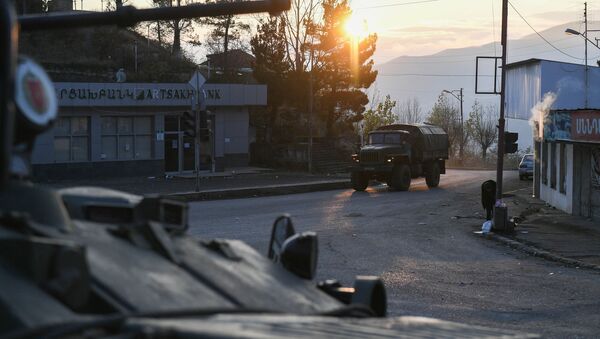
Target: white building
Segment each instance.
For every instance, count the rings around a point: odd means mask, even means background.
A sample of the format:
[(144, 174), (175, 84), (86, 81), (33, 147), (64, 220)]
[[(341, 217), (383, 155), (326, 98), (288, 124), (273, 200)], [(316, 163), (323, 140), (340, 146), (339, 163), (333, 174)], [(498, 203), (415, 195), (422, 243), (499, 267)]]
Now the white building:
[(534, 194), (542, 200), (553, 206), (571, 214), (600, 219), (600, 68), (575, 64), (536, 59), (532, 59), (507, 65), (507, 84), (506, 111), (507, 117), (530, 118), (534, 129), (535, 168), (534, 179)]

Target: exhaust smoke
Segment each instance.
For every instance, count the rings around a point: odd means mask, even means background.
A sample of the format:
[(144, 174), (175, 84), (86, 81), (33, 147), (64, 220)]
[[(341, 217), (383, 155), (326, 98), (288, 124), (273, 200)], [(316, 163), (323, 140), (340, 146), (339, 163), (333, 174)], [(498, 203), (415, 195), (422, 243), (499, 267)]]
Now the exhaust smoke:
[(529, 123), (533, 130), (533, 135), (537, 137), (538, 140), (543, 138), (544, 123), (547, 121), (550, 110), (557, 97), (555, 93), (551, 92), (547, 92), (544, 96), (542, 100), (535, 105), (531, 110), (532, 114), (530, 120), (529, 118)]

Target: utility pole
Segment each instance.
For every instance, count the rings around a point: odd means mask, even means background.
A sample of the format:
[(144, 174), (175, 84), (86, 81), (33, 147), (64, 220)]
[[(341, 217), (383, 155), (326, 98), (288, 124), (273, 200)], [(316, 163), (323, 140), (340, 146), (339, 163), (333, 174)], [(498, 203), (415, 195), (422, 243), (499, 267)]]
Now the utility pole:
[(465, 140), (464, 133), (464, 125), (463, 104), (464, 99), (463, 94), (463, 88), (460, 88), (460, 128), (461, 134), (460, 151), (459, 149), (461, 165), (462, 164), (464, 156), (464, 144)]
[[(451, 95), (458, 100), (459, 100), (460, 104), (460, 135), (461, 139), (459, 145), (459, 155), (461, 163), (463, 161), (464, 149), (464, 128), (463, 105), (464, 100), (463, 93), (463, 88), (460, 88), (460, 90), (443, 90), (442, 93), (447, 93)], [(455, 92), (459, 91), (459, 95), (457, 95), (453, 93)]]
[(585, 43), (585, 53), (584, 51), (585, 57), (585, 107), (583, 108), (588, 108), (588, 90), (589, 86), (588, 77), (588, 30), (587, 9), (587, 2), (584, 2), (584, 13), (585, 29), (584, 33)]
[(314, 37), (311, 40), (311, 46), (310, 63), (311, 67), (309, 73), (309, 95), (308, 99), (309, 109), (308, 125), (309, 133), (308, 158), (308, 172), (312, 174), (313, 168), (313, 116), (314, 96), (313, 90), (314, 77), (313, 73), (315, 64), (314, 63)]
[(500, 116), (498, 122), (498, 144), (497, 167), (496, 190), (496, 204), (494, 204), (494, 228), (499, 231), (512, 231), (511, 227), (508, 221), (508, 211), (506, 207), (502, 202), (503, 190), (503, 168), (505, 149), (505, 137), (504, 133), (505, 129), (505, 107), (506, 85), (506, 66), (507, 44), (507, 27), (508, 5), (508, 0), (502, 0), (502, 32), (501, 41), (502, 47), (501, 70), (500, 105)]
[(137, 40), (138, 39), (134, 40), (134, 70), (136, 74), (138, 71), (138, 44)]
[(200, 123), (200, 107), (201, 103), (200, 94), (200, 90), (196, 89), (196, 95), (197, 99), (196, 108), (194, 116), (195, 118), (195, 131), (196, 133), (194, 139), (194, 159), (195, 181), (195, 191), (198, 192), (200, 191), (200, 177), (199, 162), (200, 148), (199, 150), (200, 144), (200, 131), (199, 127)]
[(502, 24), (501, 43), (502, 47), (501, 76), (500, 107), (500, 116), (498, 122), (498, 144), (497, 167), (497, 175), (496, 180), (497, 184), (496, 189), (496, 200), (502, 200), (503, 178), (504, 143), (505, 117), (504, 119), (505, 107), (506, 81), (505, 82), (506, 74), (506, 66), (507, 43), (507, 28), (508, 6), (508, 0), (502, 0)]
[(309, 78), (309, 99), (308, 97), (309, 105), (309, 118), (308, 122), (309, 132), (308, 158), (308, 172), (312, 174), (312, 165), (313, 161), (312, 160), (313, 138), (313, 104), (313, 71), (311, 67)]

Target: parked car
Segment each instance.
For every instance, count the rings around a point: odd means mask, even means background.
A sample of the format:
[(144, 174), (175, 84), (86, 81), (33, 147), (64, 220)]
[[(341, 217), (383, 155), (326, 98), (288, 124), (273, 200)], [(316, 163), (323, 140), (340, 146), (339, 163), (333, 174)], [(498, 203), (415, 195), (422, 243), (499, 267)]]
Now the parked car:
[(534, 155), (532, 154), (525, 154), (522, 159), (519, 165), (519, 176), (520, 180), (524, 180), (530, 178), (528, 177), (533, 177), (533, 173)]

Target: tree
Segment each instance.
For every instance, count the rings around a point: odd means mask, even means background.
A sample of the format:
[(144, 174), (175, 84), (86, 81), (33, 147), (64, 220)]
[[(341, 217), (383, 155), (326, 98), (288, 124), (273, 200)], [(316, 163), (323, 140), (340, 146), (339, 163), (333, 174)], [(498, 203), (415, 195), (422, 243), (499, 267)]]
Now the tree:
[(372, 34), (358, 41), (349, 41), (344, 31), (344, 25), (351, 14), (351, 9), (347, 0), (322, 0), (323, 18), (322, 22), (314, 26), (315, 44), (311, 46), (316, 58), (315, 68), (311, 70), (315, 75), (317, 92), (315, 91), (326, 125), (326, 135), (330, 137), (334, 135), (334, 127), (337, 122), (350, 123), (361, 120), (368, 98), (362, 89), (367, 89), (376, 79), (377, 71), (373, 70), (373, 62), (371, 58), (375, 50), (377, 35)]
[(398, 117), (394, 114), (393, 110), (396, 105), (396, 101), (391, 101), (390, 95), (386, 95), (384, 101), (377, 103), (374, 108), (368, 109), (363, 115), (363, 123), (362, 132), (363, 138), (366, 138), (369, 132), (370, 132), (381, 126), (393, 124), (398, 122)]
[(46, 12), (50, 4), (51, 7), (54, 2), (46, 0), (15, 0), (14, 5), (15, 5), (15, 9), (19, 15), (28, 14), (36, 14)]
[(266, 142), (272, 142), (272, 130), (275, 124), (278, 109), (285, 101), (287, 89), (287, 75), (289, 70), (289, 66), (286, 60), (286, 43), (283, 37), (285, 33), (285, 25), (284, 20), (278, 17), (271, 17), (261, 23), (257, 30), (257, 34), (252, 38), (250, 44), (255, 57), (254, 72), (254, 77), (261, 82), (267, 84), (267, 116), (265, 123), (267, 131)]
[[(228, 52), (231, 43), (241, 40), (243, 33), (250, 31), (250, 25), (239, 20), (237, 16), (233, 15), (224, 15), (220, 16), (201, 18), (198, 23), (213, 27), (209, 34), (208, 48), (211, 53), (223, 53), (224, 56), (223, 69), (225, 76), (229, 76)], [(237, 0), (210, 0), (209, 3), (219, 3), (234, 2)]]
[(490, 105), (485, 108), (476, 100), (473, 105), (467, 121), (467, 129), (468, 133), (481, 150), (482, 159), (486, 159), (488, 150), (497, 140), (497, 132), (496, 123), (498, 115), (498, 107)]
[(297, 74), (307, 70), (311, 61), (309, 55), (308, 46), (312, 43), (313, 31), (319, 10), (320, 1), (316, 0), (294, 0), (289, 11), (285, 11), (282, 15), (285, 26), (286, 55), (286, 59), (290, 66)]
[(122, 0), (109, 0), (105, 2), (105, 8), (102, 10), (110, 11), (114, 11), (124, 5), (126, 1)]
[(406, 123), (410, 124), (419, 123), (423, 121), (422, 109), (418, 100), (416, 97), (414, 97), (405, 100), (397, 106), (395, 111), (398, 118), (398, 123)]
[(458, 109), (449, 102), (447, 97), (442, 94), (440, 94), (437, 101), (434, 105), (427, 120), (427, 122), (440, 127), (449, 134), (448, 135), (452, 155), (460, 138), (460, 114)]
[[(165, 21), (156, 21), (156, 25), (154, 26), (153, 31), (156, 35), (157, 39), (162, 46), (163, 42), (163, 38), (167, 35), (172, 36), (171, 49), (171, 54), (177, 57), (181, 57), (182, 53), (181, 42), (182, 36), (193, 31), (192, 20), (186, 19), (179, 20)], [(152, 0), (153, 5), (156, 7), (178, 7), (182, 5), (182, 0)], [(184, 4), (189, 4), (193, 2), (192, 0), (186, 0)]]

